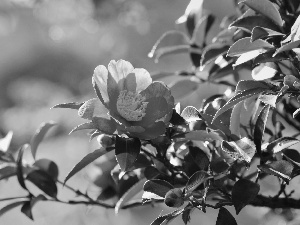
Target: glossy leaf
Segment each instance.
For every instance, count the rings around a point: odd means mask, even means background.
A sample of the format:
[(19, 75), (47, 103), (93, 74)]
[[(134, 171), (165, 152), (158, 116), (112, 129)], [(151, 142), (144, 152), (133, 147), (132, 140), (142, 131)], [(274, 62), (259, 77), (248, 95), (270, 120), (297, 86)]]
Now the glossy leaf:
[(299, 40), (292, 42), (288, 43), (277, 49), (273, 55), (273, 56), (277, 56), (276, 55), (282, 52), (289, 51), (295, 48), (298, 48), (300, 45), (300, 40)]
[(224, 54), (228, 51), (229, 47), (228, 45), (221, 44), (217, 43), (207, 46), (203, 51), (203, 53), (201, 59), (201, 67), (202, 67), (218, 57), (219, 56)]
[(237, 136), (238, 137), (240, 137), (240, 130), (241, 120), (240, 122), (241, 116), (241, 112), (243, 108), (243, 105), (241, 101), (240, 103), (236, 104), (233, 108), (230, 119), (230, 128), (231, 134), (233, 134)]
[(235, 219), (232, 215), (226, 208), (222, 207), (219, 210), (218, 216), (217, 218), (216, 225), (237, 225), (237, 223)]
[(241, 180), (237, 181), (233, 187), (232, 192), (232, 201), (233, 203), (237, 214), (247, 205), (253, 200), (255, 199), (260, 189), (260, 186), (256, 183), (254, 183), (248, 180), (244, 179), (239, 179)]
[(130, 200), (141, 191), (143, 190), (144, 183), (146, 182), (146, 178), (144, 178), (140, 180), (126, 191), (118, 201), (115, 206), (115, 213), (118, 213), (121, 208)]
[(145, 192), (148, 192), (156, 194), (156, 195), (161, 197), (164, 198), (167, 192), (175, 187), (168, 182), (163, 180), (156, 179), (152, 179), (154, 180), (150, 180), (146, 181), (143, 188)]
[(87, 129), (96, 129), (96, 127), (94, 123), (92, 122), (86, 122), (88, 123), (84, 123), (77, 126), (71, 130), (69, 134), (71, 134), (76, 131)]
[(288, 183), (292, 178), (292, 175), (294, 167), (293, 164), (285, 160), (278, 160), (280, 161), (275, 161), (267, 164), (259, 165), (258, 167), (262, 172), (282, 178), (284, 181)]
[(247, 0), (240, 2), (246, 5), (250, 8), (264, 16), (265, 16), (270, 19), (277, 25), (280, 27), (284, 26), (283, 25), (283, 21), (279, 12), (273, 3), (272, 3), (268, 0)]
[(182, 117), (188, 122), (197, 121), (201, 119), (200, 117), (201, 117), (200, 113), (199, 112), (195, 107), (191, 106), (186, 106), (188, 107), (184, 108), (181, 114)]
[[(276, 36), (284, 36), (284, 34), (273, 30), (271, 29), (265, 28), (267, 27), (260, 24), (260, 26), (258, 26), (254, 27), (252, 31), (251, 40), (252, 42), (258, 39), (269, 37)], [(259, 24), (261, 22), (260, 20)]]
[(180, 134), (173, 137), (174, 138), (183, 138), (187, 140), (203, 141), (207, 141), (222, 140), (222, 139), (217, 133), (213, 132), (208, 132), (204, 130), (194, 130), (196, 131), (191, 131), (187, 133)]
[(236, 93), (242, 92), (246, 90), (249, 90), (258, 88), (265, 89), (265, 90), (269, 89), (269, 87), (266, 83), (262, 81), (246, 80), (241, 80), (237, 85), (235, 92)]
[(31, 149), (32, 154), (34, 158), (36, 157), (36, 153), (39, 145), (42, 141), (44, 138), (46, 134), (50, 129), (51, 128), (55, 125), (57, 124), (51, 120), (50, 122), (41, 124), (39, 128), (37, 129), (35, 133), (31, 139), (30, 143)]
[(70, 103), (66, 103), (58, 104), (52, 107), (53, 108), (65, 108), (78, 110), (84, 103), (74, 102)]
[(261, 111), (257, 119), (254, 130), (254, 141), (256, 148), (257, 151), (260, 156), (261, 153), (261, 146), (265, 129), (265, 127), (267, 122), (268, 114), (269, 116), (270, 105), (265, 105)]
[(122, 171), (126, 171), (131, 168), (134, 163), (138, 157), (141, 147), (141, 143), (139, 139), (135, 138), (125, 138), (117, 136), (116, 137), (115, 152), (116, 158), (120, 166)]
[(184, 210), (185, 209), (178, 209), (168, 214), (161, 216), (157, 217), (150, 225), (160, 225), (164, 223), (165, 224), (167, 224), (163, 222), (168, 222), (172, 219), (176, 217), (181, 214)]
[(257, 81), (259, 81), (269, 79), (273, 77), (278, 73), (278, 69), (276, 65), (272, 62), (268, 62), (266, 63), (262, 63), (257, 66), (252, 70), (251, 74), (253, 79)]
[(267, 151), (272, 153), (275, 154), (287, 148), (300, 142), (298, 139), (291, 137), (283, 137), (279, 138), (270, 143), (269, 144), (267, 147)]
[(221, 146), (223, 151), (224, 151), (232, 157), (233, 159), (238, 160), (244, 161), (249, 164), (255, 154), (256, 150), (255, 145), (251, 140), (246, 137), (236, 141), (226, 142), (228, 141), (223, 141)]
[(65, 184), (72, 176), (73, 176), (82, 169), (94, 161), (101, 156), (107, 153), (107, 151), (103, 148), (95, 150), (91, 153), (87, 154), (80, 162), (76, 164), (68, 174), (64, 181)]
[(40, 189), (44, 192), (51, 197), (56, 198), (57, 194), (57, 187), (55, 182), (50, 175), (49, 175), (45, 172), (41, 170), (34, 170), (28, 174), (26, 178), (26, 179), (30, 181), (34, 184)]
[(205, 171), (197, 171), (190, 177), (185, 187), (186, 193), (190, 193), (193, 192), (193, 191), (207, 180), (209, 176)]
[(227, 53), (227, 55), (232, 57), (234, 56), (238, 56), (244, 53), (249, 52), (255, 50), (261, 50), (262, 52), (262, 53), (266, 50), (273, 49), (274, 47), (274, 46), (265, 41), (261, 40), (260, 39), (253, 42), (251, 42), (251, 38), (249, 37), (245, 37), (235, 42), (229, 49)]
[(259, 100), (264, 103), (271, 106), (272, 107), (276, 107), (276, 103), (278, 99), (278, 95), (270, 94), (261, 94), (258, 99)]
[(207, 156), (205, 152), (198, 147), (194, 146), (189, 146), (189, 151), (192, 156), (195, 163), (196, 163), (200, 170), (207, 171), (208, 168), (210, 163), (208, 156)]

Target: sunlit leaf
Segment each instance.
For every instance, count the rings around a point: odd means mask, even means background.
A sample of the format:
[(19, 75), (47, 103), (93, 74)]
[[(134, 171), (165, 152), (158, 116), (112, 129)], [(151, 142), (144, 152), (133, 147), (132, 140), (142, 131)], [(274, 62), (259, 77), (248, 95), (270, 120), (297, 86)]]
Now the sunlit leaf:
[(186, 106), (188, 107), (184, 108), (181, 114), (182, 117), (188, 122), (196, 121), (201, 120), (199, 111), (194, 107), (192, 106)]
[(275, 161), (267, 164), (259, 165), (258, 167), (262, 172), (282, 178), (284, 181), (288, 183), (292, 178), (292, 175), (294, 167), (293, 164), (285, 160), (278, 160), (280, 161)]
[(279, 138), (270, 143), (269, 144), (267, 147), (267, 151), (270, 152), (272, 152), (274, 154), (279, 152), (287, 148), (300, 142), (298, 139), (291, 137), (283, 137)]
[(288, 43), (277, 49), (273, 55), (273, 56), (277, 56), (276, 55), (282, 52), (289, 51), (295, 48), (298, 48), (300, 45), (300, 40), (299, 40), (292, 42)]
[(272, 78), (273, 77), (278, 73), (278, 69), (275, 63), (271, 62), (266, 62), (268, 63), (262, 63), (257, 66), (252, 70), (251, 74), (253, 79), (259, 81)]
[(12, 131), (11, 131), (7, 133), (5, 137), (0, 139), (0, 151), (7, 152), (7, 150), (8, 150), (12, 139), (13, 133)]

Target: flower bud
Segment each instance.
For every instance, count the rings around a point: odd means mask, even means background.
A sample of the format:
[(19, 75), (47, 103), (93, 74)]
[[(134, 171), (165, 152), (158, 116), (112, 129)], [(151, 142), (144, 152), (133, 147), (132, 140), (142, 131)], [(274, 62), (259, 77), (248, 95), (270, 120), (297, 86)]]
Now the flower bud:
[(181, 189), (179, 188), (175, 188), (168, 191), (165, 196), (165, 200), (164, 201), (167, 206), (172, 207), (178, 208), (178, 207), (182, 206), (184, 202), (183, 193)]
[(98, 136), (97, 139), (98, 143), (102, 146), (104, 147), (108, 147), (114, 144), (115, 142), (114, 138), (111, 136), (104, 134), (102, 134)]

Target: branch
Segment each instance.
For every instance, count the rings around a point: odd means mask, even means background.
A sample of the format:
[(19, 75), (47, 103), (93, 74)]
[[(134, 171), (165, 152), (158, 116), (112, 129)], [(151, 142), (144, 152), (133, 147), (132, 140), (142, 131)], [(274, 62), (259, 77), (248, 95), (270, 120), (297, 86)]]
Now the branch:
[(300, 199), (288, 198), (278, 198), (268, 197), (260, 195), (258, 195), (250, 204), (250, 205), (258, 207), (267, 207), (271, 209), (282, 208), (287, 208), (300, 209)]

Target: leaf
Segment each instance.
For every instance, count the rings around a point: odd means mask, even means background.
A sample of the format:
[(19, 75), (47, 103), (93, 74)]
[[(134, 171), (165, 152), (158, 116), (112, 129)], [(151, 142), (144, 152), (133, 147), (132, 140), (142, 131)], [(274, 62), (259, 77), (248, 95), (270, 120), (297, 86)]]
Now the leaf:
[(219, 210), (218, 216), (217, 218), (216, 225), (237, 225), (237, 223), (235, 219), (232, 215), (226, 208), (222, 207)]
[(254, 200), (259, 192), (260, 188), (260, 186), (256, 183), (254, 183), (248, 180), (244, 179), (239, 179), (241, 180), (237, 181), (233, 187), (232, 192), (232, 201), (234, 205), (236, 212), (236, 214), (239, 214), (240, 211), (253, 200)]
[(169, 87), (173, 97), (176, 99), (178, 99), (186, 96), (194, 91), (198, 89), (199, 85), (199, 83), (194, 81), (190, 79), (183, 79), (185, 80), (180, 80), (173, 83), (169, 85)]
[(182, 219), (185, 225), (187, 225), (191, 218), (189, 217), (191, 217), (191, 213), (192, 213), (194, 209), (192, 205), (188, 204), (184, 209), (183, 213), (182, 214)]
[(298, 139), (291, 137), (283, 137), (279, 138), (270, 143), (269, 144), (267, 147), (267, 151), (272, 153), (275, 154), (287, 148), (300, 142)]
[(300, 108), (298, 108), (295, 112), (294, 110), (293, 117), (294, 118), (298, 116), (300, 112)]
[(22, 205), (21, 212), (23, 213), (29, 218), (32, 220), (35, 220), (33, 219), (32, 210), (33, 206), (39, 201), (42, 201), (47, 200), (45, 196), (43, 195), (39, 195), (36, 197), (34, 197), (29, 201), (24, 202), (23, 207)]
[(209, 177), (209, 175), (204, 171), (197, 171), (190, 177), (185, 187), (186, 192), (187, 194), (192, 192), (198, 187), (206, 181)]
[(23, 154), (26, 148), (27, 149), (29, 146), (30, 145), (26, 144), (22, 146), (19, 150), (17, 161), (16, 160), (17, 166), (17, 178), (20, 185), (24, 190), (28, 190), (25, 184), (23, 173)]
[(233, 109), (231, 114), (230, 121), (230, 128), (231, 134), (236, 135), (238, 137), (240, 137), (240, 127), (241, 123), (240, 121), (241, 117), (241, 113), (243, 106), (242, 102), (241, 102), (237, 104), (236, 104)]
[(249, 61), (255, 58), (262, 53), (266, 51), (267, 50), (263, 50), (259, 49), (261, 50), (254, 50), (241, 54), (238, 59), (237, 59), (233, 65), (234, 69), (237, 66)]
[(213, 23), (214, 19), (211, 15), (206, 15), (208, 16), (203, 16), (198, 22), (193, 33), (193, 35), (191, 39), (191, 43), (195, 44), (201, 48), (206, 42), (205, 38), (206, 38), (208, 30), (212, 23)]
[(283, 159), (285, 159), (297, 167), (300, 168), (300, 154), (297, 150), (291, 149), (286, 149), (285, 151), (284, 149), (283, 155)]
[(96, 127), (94, 123), (92, 122), (86, 122), (88, 123), (84, 123), (77, 126), (70, 131), (69, 135), (76, 131), (87, 129), (96, 129)]
[(243, 92), (244, 91), (253, 89), (258, 88), (266, 89), (267, 90), (271, 88), (267, 85), (268, 84), (262, 81), (246, 80), (242, 80), (240, 81), (239, 81), (236, 88), (235, 93)]
[(276, 107), (276, 103), (278, 98), (278, 95), (268, 94), (261, 94), (258, 99), (259, 100), (266, 104), (271, 106), (275, 108)]
[(265, 88), (255, 88), (253, 89), (249, 89), (238, 93), (227, 102), (222, 108), (217, 111), (214, 117), (213, 121), (226, 111), (231, 108), (235, 105), (244, 100), (251, 97), (252, 96), (259, 94), (266, 90)]
[(151, 73), (151, 77), (153, 81), (157, 81), (162, 79), (165, 78), (172, 76), (178, 75), (176, 73), (172, 72), (157, 72), (155, 73)]
[(180, 134), (172, 137), (175, 138), (183, 138), (187, 140), (203, 141), (207, 141), (222, 140), (222, 139), (217, 133), (213, 132), (209, 132), (209, 133), (205, 130), (196, 130), (191, 132)]
[(19, 206), (20, 205), (21, 205), (27, 202), (28, 201), (17, 201), (19, 202), (14, 202), (5, 206), (2, 208), (1, 207), (0, 213), (0, 217), (2, 216), (9, 211)]
[(221, 146), (223, 151), (224, 151), (232, 157), (233, 159), (238, 160), (244, 161), (249, 164), (251, 161), (254, 155), (256, 150), (255, 145), (251, 140), (246, 137), (245, 137), (241, 139), (240, 140), (227, 142), (228, 141), (222, 141), (222, 142)]
[(255, 50), (261, 50), (262, 52), (262, 53), (266, 50), (273, 49), (274, 47), (274, 46), (265, 41), (261, 40), (260, 39), (253, 42), (251, 42), (251, 38), (250, 37), (246, 37), (241, 39), (240, 39), (233, 44), (229, 49), (227, 53), (227, 55), (231, 57), (236, 56), (238, 56), (244, 53)]
[(126, 191), (123, 195), (118, 201), (115, 206), (115, 213), (117, 214), (122, 207), (137, 194), (141, 191), (143, 190), (144, 183), (146, 182), (146, 178), (144, 178), (140, 180)]
[[(279, 29), (272, 21), (265, 17), (260, 15), (254, 15), (245, 17), (235, 20), (229, 27), (231, 28), (234, 27), (240, 28), (247, 31), (247, 32), (251, 32), (253, 29), (259, 25), (261, 27), (268, 28), (271, 30), (279, 30)], [(250, 41), (254, 41), (256, 40), (252, 40)]]
[(189, 146), (189, 151), (192, 156), (194, 161), (198, 166), (200, 170), (202, 170), (207, 171), (208, 167), (210, 163), (210, 162), (208, 157), (205, 152), (198, 147), (194, 146)]
[(284, 34), (273, 30), (271, 29), (269, 29), (264, 26), (263, 27), (260, 23), (260, 26), (257, 26), (253, 28), (251, 36), (251, 40), (252, 42), (258, 39), (269, 37), (276, 36), (284, 36)]
[(273, 56), (275, 52), (275, 50), (271, 50), (261, 54), (254, 59), (253, 61), (253, 65), (258, 65), (262, 63), (271, 62), (277, 62), (282, 61), (288, 59), (288, 56), (284, 53), (280, 53), (275, 56)]
[(283, 25), (283, 21), (279, 12), (273, 3), (272, 3), (268, 0), (247, 0), (240, 2), (246, 5), (250, 8), (264, 16), (265, 16), (270, 19), (277, 25), (280, 27), (284, 26)]
[(31, 149), (32, 154), (34, 159), (36, 158), (36, 154), (39, 144), (41, 143), (49, 129), (55, 125), (56, 125), (56, 123), (52, 121), (46, 123), (42, 123), (38, 129), (37, 129), (35, 133), (31, 139), (30, 143)]
[(65, 108), (74, 109), (78, 110), (84, 103), (72, 102), (70, 103), (64, 103), (58, 104), (52, 107), (53, 108)]
[(215, 44), (208, 45), (205, 49), (204, 47), (203, 53), (201, 59), (201, 67), (202, 67), (209, 63), (216, 58), (221, 55), (225, 54), (228, 50), (230, 46), (218, 43), (213, 43)]
[(299, 40), (292, 42), (288, 43), (277, 49), (273, 55), (273, 57), (280, 53), (285, 51), (289, 51), (295, 48), (298, 48), (300, 45), (300, 40)]
[(156, 62), (160, 59), (159, 58), (163, 56), (171, 53), (175, 53), (188, 52), (189, 48), (189, 39), (183, 32), (175, 31), (169, 31), (165, 33), (164, 33), (156, 42), (148, 55), (149, 58), (154, 58)]
[(157, 217), (150, 225), (159, 225), (163, 224), (166, 220), (168, 222), (164, 224), (166, 224), (172, 219), (176, 217), (181, 214), (184, 210), (185, 209), (178, 209), (168, 214), (161, 216)]
[(10, 177), (15, 176), (17, 174), (17, 170), (16, 166), (7, 165), (3, 165), (2, 167), (1, 165), (0, 172), (0, 180), (9, 178)]
[(161, 197), (164, 198), (167, 192), (175, 187), (168, 182), (163, 180), (157, 179), (152, 179), (154, 180), (150, 180), (146, 181), (143, 188), (145, 192), (148, 192), (156, 194), (156, 195)]
[(40, 189), (44, 192), (51, 197), (56, 198), (57, 194), (57, 187), (55, 182), (50, 175), (49, 175), (45, 172), (41, 170), (34, 170), (28, 174), (26, 178), (26, 179), (30, 181), (34, 184)]
[(125, 138), (117, 136), (116, 137), (115, 152), (116, 158), (120, 166), (122, 171), (126, 171), (132, 167), (132, 166), (136, 160), (140, 152), (141, 147), (141, 143), (139, 139), (137, 138)]
[(265, 129), (265, 127), (267, 122), (268, 114), (269, 116), (270, 105), (265, 105), (261, 111), (257, 119), (254, 130), (254, 141), (256, 148), (257, 151), (260, 156), (261, 154), (261, 146)]
[(73, 176), (78, 172), (89, 164), (96, 160), (98, 158), (107, 153), (109, 151), (107, 151), (103, 148), (95, 150), (91, 153), (87, 154), (80, 162), (76, 164), (73, 168), (68, 174), (64, 181), (64, 184)]
[(40, 159), (34, 162), (33, 166), (36, 167), (41, 170), (45, 172), (52, 177), (53, 180), (57, 180), (59, 174), (59, 170), (57, 164), (54, 162), (48, 159), (42, 158), (44, 159)]
[(262, 63), (257, 66), (252, 70), (251, 74), (253, 79), (257, 81), (259, 81), (269, 79), (273, 77), (278, 73), (278, 69), (275, 63), (271, 62), (266, 62), (268, 63)]
[(0, 151), (5, 152), (9, 151), (8, 150), (12, 139), (13, 133), (12, 131), (9, 131), (6, 135), (5, 137), (0, 139)]
[(278, 160), (280, 161), (275, 161), (268, 164), (259, 165), (258, 168), (263, 172), (272, 175), (274, 175), (281, 178), (287, 183), (292, 179), (292, 175), (294, 167), (293, 164), (285, 160)]
[(199, 112), (195, 107), (191, 106), (186, 106), (188, 107), (184, 108), (181, 114), (182, 117), (189, 123), (193, 121), (196, 121), (201, 120), (201, 116)]

